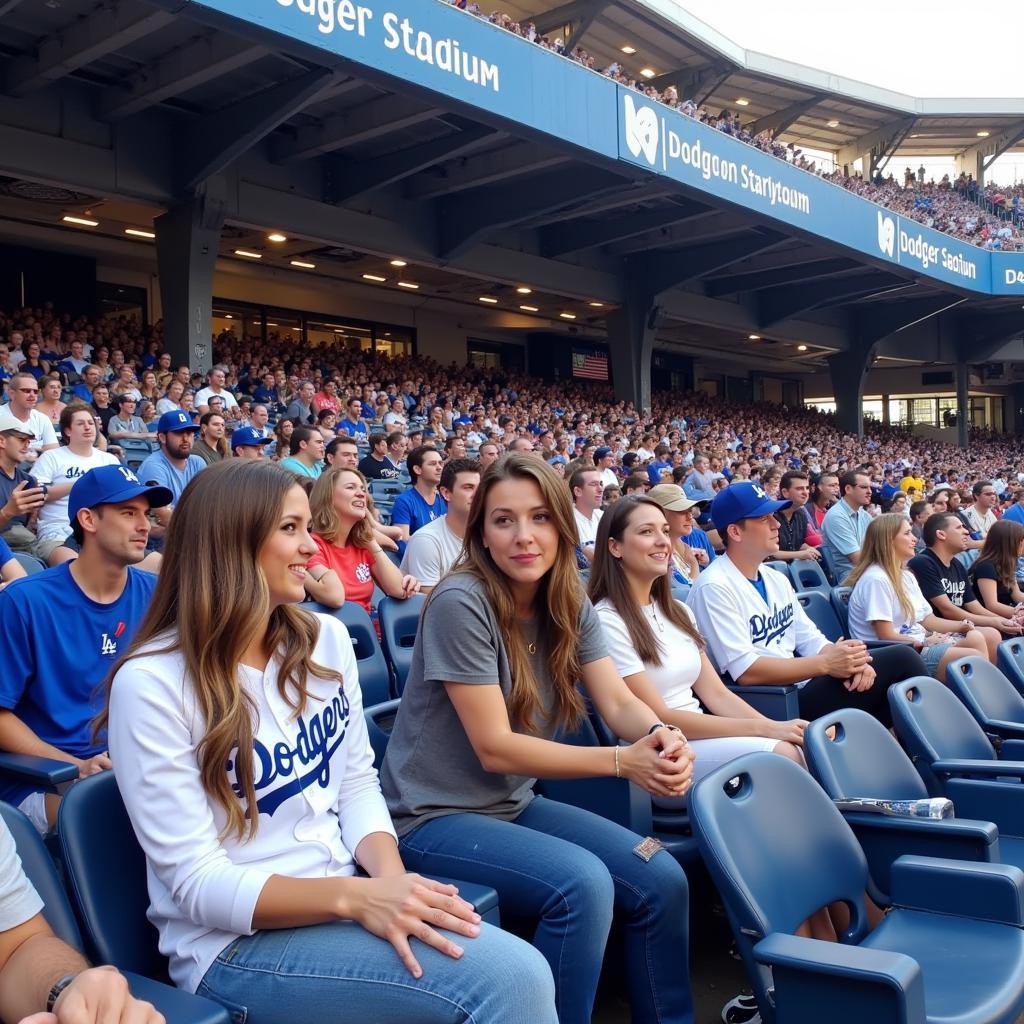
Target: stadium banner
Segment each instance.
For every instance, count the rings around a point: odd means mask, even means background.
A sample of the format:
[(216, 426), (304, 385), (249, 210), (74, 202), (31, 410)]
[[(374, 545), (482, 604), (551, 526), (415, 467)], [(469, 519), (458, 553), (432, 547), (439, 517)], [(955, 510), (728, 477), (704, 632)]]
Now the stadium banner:
[(551, 51), (529, 43), (490, 22), (443, 3), (420, 0), (191, 0), (190, 6), (218, 12), (512, 120), (612, 159), (616, 158), (615, 82), (597, 75), (582, 73), (579, 66)]
[(987, 292), (991, 289), (990, 253), (901, 217), (813, 174), (772, 156), (677, 111), (651, 101), (621, 84), (618, 88), (619, 158), (704, 192), (856, 250), (874, 258), (889, 261), (963, 288)]
[(991, 252), (992, 268), (992, 293), (1000, 295), (1019, 295), (1024, 296), (1024, 252), (1005, 253), (1001, 252)]

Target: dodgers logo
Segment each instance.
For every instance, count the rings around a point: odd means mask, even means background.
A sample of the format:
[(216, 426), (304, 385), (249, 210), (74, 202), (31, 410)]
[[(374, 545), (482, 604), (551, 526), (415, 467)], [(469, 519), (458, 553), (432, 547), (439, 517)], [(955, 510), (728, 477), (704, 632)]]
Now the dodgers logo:
[(884, 215), (880, 210), (877, 214), (878, 245), (881, 252), (891, 259), (894, 255), (896, 228), (895, 221), (892, 217)]
[(363, 583), (369, 582), (372, 577), (372, 575), (370, 567), (364, 563), (359, 563), (356, 568), (355, 573), (357, 581)]
[(793, 622), (794, 614), (792, 603), (780, 608), (774, 605), (771, 615), (759, 614), (752, 615), (749, 620), (751, 640), (754, 645), (763, 647), (780, 638), (787, 632)]
[(655, 110), (648, 106), (636, 107), (631, 96), (627, 92), (624, 96), (625, 122), (624, 128), (627, 146), (634, 157), (639, 157), (642, 153), (650, 165), (654, 166), (657, 158), (659, 135), (658, 119)]

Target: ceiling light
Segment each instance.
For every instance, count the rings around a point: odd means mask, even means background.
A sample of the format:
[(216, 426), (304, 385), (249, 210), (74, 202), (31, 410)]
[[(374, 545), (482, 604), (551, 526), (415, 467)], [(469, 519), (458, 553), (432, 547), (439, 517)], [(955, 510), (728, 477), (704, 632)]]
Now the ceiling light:
[(656, 73), (653, 69), (647, 68), (642, 68), (639, 73), (645, 78), (648, 79), (655, 77)]
[(736, 105), (744, 107), (749, 105), (749, 100), (745, 98), (740, 97), (735, 100)]
[(524, 311), (531, 312), (538, 312), (538, 307), (530, 305), (520, 305), (519, 308)]
[(363, 279), (379, 283), (383, 283), (386, 282), (387, 278), (383, 276), (372, 274), (367, 273), (362, 275)]
[(227, 319), (233, 319), (233, 315), (228, 313), (229, 314), (224, 314), (224, 318)]
[(315, 269), (316, 264), (298, 259), (294, 259), (289, 262), (292, 266), (304, 269)]
[(749, 340), (756, 341), (761, 339), (761, 336), (758, 334), (749, 334), (748, 337)]
[(394, 259), (390, 261), (390, 265), (397, 268), (401, 268), (407, 266), (407, 262), (401, 259)]
[(989, 137), (990, 133), (991, 132), (983, 130), (976, 133), (977, 137), (981, 138), (985, 138)]
[(99, 223), (98, 221), (85, 217), (70, 215), (64, 215), (62, 218), (63, 222), (76, 225), (88, 227), (97, 227)]
[(268, 327), (277, 327), (278, 323), (274, 322), (270, 322), (268, 321), (266, 325)]
[(238, 256), (253, 259), (262, 259), (262, 254), (257, 252), (241, 249), (234, 250), (234, 254)]
[(809, 347), (805, 344), (801, 344), (797, 346), (797, 350), (800, 352), (806, 352), (808, 348)]
[(568, 312), (563, 312), (559, 314), (560, 318), (568, 320), (574, 320), (577, 318), (576, 314)]
[(909, 137), (912, 139), (918, 138), (920, 137), (919, 134), (911, 134)]
[(592, 301), (587, 304), (593, 308), (604, 308), (604, 303), (596, 301)]
[(150, 239), (155, 239), (156, 236), (154, 232), (140, 229), (131, 228), (127, 228), (123, 231), (126, 235), (139, 238)]
[(532, 289), (525, 286), (521, 286), (516, 288), (517, 293), (524, 295), (528, 295), (532, 293)]
[(478, 300), (483, 303), (493, 304), (497, 304), (499, 300), (492, 296), (480, 296)]
[(827, 126), (831, 128), (835, 128), (839, 126), (839, 120), (831, 120), (827, 122)]
[(270, 242), (277, 243), (282, 243), (288, 240), (287, 236), (279, 232), (269, 233), (267, 237)]
[(410, 282), (403, 281), (399, 281), (397, 286), (401, 287), (414, 290), (420, 288), (419, 284)]
[(621, 47), (621, 52), (627, 55), (632, 55), (636, 53), (636, 49), (630, 45), (625, 45)]

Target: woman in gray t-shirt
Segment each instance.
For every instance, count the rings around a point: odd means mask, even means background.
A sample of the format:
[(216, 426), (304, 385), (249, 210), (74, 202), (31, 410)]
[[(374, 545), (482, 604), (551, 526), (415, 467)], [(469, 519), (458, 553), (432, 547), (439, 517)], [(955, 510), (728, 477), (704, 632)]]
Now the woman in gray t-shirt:
[[(511, 454), (487, 468), (470, 512), (462, 560), (431, 594), (418, 633), (412, 665), (382, 771), (382, 783), (408, 868), (493, 885), (503, 906), (540, 920), (533, 941), (552, 966), (561, 1024), (589, 1022), (613, 911), (624, 920), (633, 1019), (688, 1024), (694, 1018), (687, 969), (687, 888), (685, 875), (668, 852), (648, 853), (639, 836), (596, 814), (533, 794), (536, 778), (621, 776), (661, 796), (682, 795), (689, 788), (692, 757), (680, 733), (660, 724), (652, 711), (629, 691), (608, 657), (599, 620), (582, 590), (574, 557), (576, 530), (566, 486), (546, 463), (530, 454)], [(635, 742), (626, 747), (581, 747), (555, 741), (554, 735), (586, 714), (577, 680), (615, 733)]]

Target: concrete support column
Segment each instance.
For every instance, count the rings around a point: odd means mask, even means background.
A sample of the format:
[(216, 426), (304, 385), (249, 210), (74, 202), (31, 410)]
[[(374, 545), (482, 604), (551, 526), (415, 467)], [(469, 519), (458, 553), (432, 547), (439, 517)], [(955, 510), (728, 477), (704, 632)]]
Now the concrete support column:
[(890, 425), (890, 411), (889, 409), (890, 395), (886, 394), (882, 394), (882, 424), (887, 427)]
[(839, 429), (845, 432), (863, 436), (863, 398), (864, 384), (867, 366), (867, 357), (862, 348), (855, 345), (850, 350), (833, 354), (827, 359), (836, 405), (836, 423)]
[(194, 197), (175, 206), (155, 220), (156, 240), (165, 347), (171, 353), (173, 365), (187, 364), (194, 370), (205, 374), (212, 362), (211, 330), (213, 279), (225, 209), (222, 182), (212, 180), (201, 185)]
[(615, 397), (620, 400), (631, 401), (638, 411), (651, 409), (651, 366), (658, 307), (649, 293), (638, 287), (628, 287), (625, 303), (607, 317), (608, 344), (613, 376)]
[(962, 448), (968, 448), (969, 424), (969, 368), (967, 363), (958, 361), (956, 369), (957, 417), (958, 445)]

